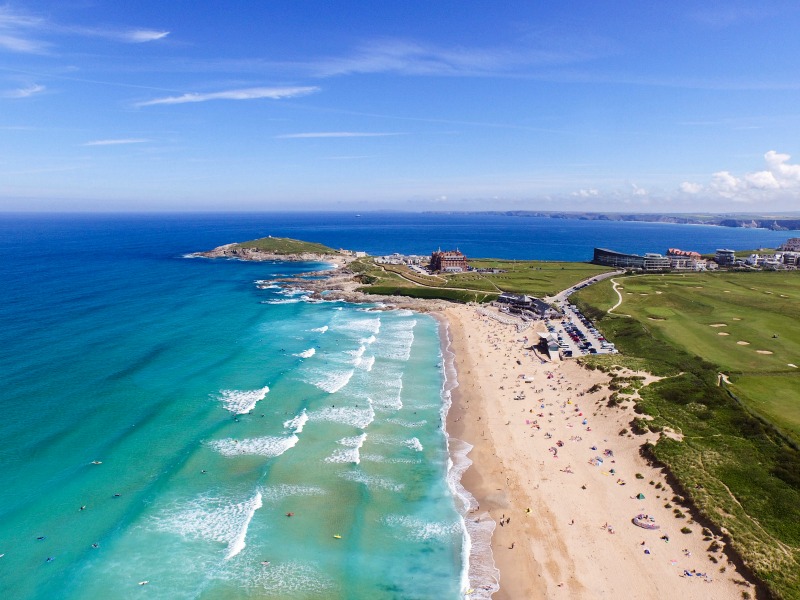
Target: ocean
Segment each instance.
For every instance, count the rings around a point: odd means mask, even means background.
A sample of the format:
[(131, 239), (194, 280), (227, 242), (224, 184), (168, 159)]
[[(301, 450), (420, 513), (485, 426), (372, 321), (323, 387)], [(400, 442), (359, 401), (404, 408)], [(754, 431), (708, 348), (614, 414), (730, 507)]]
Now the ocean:
[[(336, 302), (311, 302), (301, 290), (280, 289), (272, 279), (326, 267), (309, 263), (255, 263), (187, 258), (186, 253), (267, 235), (293, 237), (376, 254), (396, 252), (427, 254), (435, 248), (459, 248), (469, 256), (557, 260), (589, 260), (594, 245), (635, 252), (773, 246), (789, 237), (787, 233), (711, 227), (459, 215), (325, 214), (60, 215), (0, 215), (0, 381), (0, 556), (0, 597), (17, 599), (88, 598), (324, 598), (359, 599), (460, 598), (469, 586), (494, 585), (486, 531), (470, 531), (463, 517), (471, 501), (457, 481), (467, 447), (447, 438), (442, 423), (455, 377), (439, 323), (430, 316)], [(473, 599), (489, 594), (479, 588)]]

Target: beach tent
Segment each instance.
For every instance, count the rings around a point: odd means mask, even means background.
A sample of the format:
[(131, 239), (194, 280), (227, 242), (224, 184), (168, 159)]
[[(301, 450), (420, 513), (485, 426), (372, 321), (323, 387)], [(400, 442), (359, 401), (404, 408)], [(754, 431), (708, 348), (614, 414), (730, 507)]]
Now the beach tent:
[(641, 500), (645, 499), (645, 497), (642, 493), (638, 493), (636, 497), (637, 499)]

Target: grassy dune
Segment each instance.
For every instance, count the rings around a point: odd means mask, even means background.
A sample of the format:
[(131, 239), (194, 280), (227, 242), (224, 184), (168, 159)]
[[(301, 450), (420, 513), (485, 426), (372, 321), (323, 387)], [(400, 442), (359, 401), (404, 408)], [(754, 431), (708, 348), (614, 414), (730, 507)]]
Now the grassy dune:
[[(605, 312), (619, 299), (608, 280), (580, 291), (574, 298), (627, 357), (634, 357), (645, 369), (668, 377), (644, 390), (636, 411), (650, 418), (643, 425), (655, 433), (667, 427), (684, 435), (680, 442), (662, 436), (650, 452), (676, 476), (695, 505), (709, 519), (730, 534), (732, 544), (777, 598), (800, 598), (800, 453), (796, 450), (800, 425), (800, 376), (790, 363), (800, 365), (800, 275), (793, 273), (722, 273), (714, 274), (672, 274), (618, 278), (623, 301), (612, 316)], [(586, 362), (609, 369), (618, 357), (598, 357)], [(719, 386), (718, 372), (729, 374), (731, 386)]]

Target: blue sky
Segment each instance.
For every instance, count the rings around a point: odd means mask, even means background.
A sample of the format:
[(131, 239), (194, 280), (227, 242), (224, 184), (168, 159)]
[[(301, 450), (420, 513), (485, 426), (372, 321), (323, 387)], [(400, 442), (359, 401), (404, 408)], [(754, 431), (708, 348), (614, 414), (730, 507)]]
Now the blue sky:
[(800, 209), (800, 4), (796, 0), (763, 2), (520, 1), (410, 0), (397, 1), (154, 1), (30, 0), (0, 4), (0, 210), (533, 210), (678, 212), (683, 211), (769, 212)]

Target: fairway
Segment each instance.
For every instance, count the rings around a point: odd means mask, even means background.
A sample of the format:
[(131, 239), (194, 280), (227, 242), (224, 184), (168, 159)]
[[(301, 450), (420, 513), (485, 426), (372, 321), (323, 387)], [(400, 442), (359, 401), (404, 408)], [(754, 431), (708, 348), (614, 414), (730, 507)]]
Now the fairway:
[[(800, 365), (800, 273), (774, 272), (744, 273), (699, 273), (637, 276), (616, 278), (623, 303), (613, 312), (629, 315), (638, 320), (656, 337), (664, 339), (716, 365), (730, 377), (732, 392), (754, 410), (800, 440), (800, 369), (790, 365)], [(608, 289), (610, 284), (604, 283), (584, 291), (586, 301), (590, 295), (603, 299), (612, 298), (616, 304), (617, 295)]]

